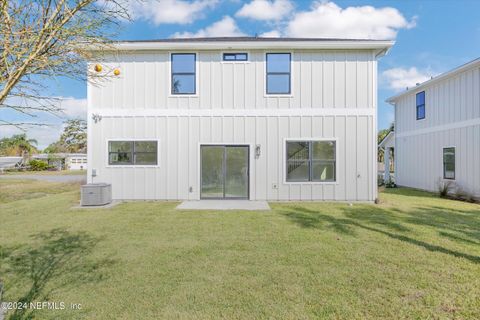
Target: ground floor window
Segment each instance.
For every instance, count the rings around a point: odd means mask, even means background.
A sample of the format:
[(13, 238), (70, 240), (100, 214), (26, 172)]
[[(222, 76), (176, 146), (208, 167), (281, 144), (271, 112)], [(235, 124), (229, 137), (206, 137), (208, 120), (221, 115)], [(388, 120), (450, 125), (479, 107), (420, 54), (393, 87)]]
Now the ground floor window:
[(443, 148), (443, 178), (446, 179), (455, 179), (455, 148), (453, 147), (449, 147), (447, 148)]
[(336, 141), (286, 141), (286, 182), (332, 182), (336, 181)]
[(108, 141), (109, 165), (157, 165), (158, 143), (157, 141)]

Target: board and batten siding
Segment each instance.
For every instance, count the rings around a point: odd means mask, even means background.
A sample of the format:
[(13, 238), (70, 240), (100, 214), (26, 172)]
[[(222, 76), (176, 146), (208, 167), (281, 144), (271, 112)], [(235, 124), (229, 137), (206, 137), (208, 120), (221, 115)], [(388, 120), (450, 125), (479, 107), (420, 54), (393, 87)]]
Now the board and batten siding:
[[(222, 62), (222, 51), (197, 51), (197, 96), (171, 96), (170, 91), (170, 52), (142, 52), (112, 56), (107, 59), (105, 70), (120, 68), (121, 76), (111, 78), (100, 85), (88, 87), (91, 91), (91, 105), (96, 109), (149, 109), (154, 108), (177, 109), (228, 109), (289, 108), (376, 108), (376, 88), (374, 84), (376, 77), (376, 61), (372, 51), (335, 51), (331, 50), (275, 51), (249, 51), (249, 62)], [(292, 94), (265, 96), (265, 56), (266, 52), (292, 52)]]
[[(273, 116), (266, 117), (256, 116), (230, 117), (163, 116), (159, 117), (107, 117), (101, 120), (102, 125), (93, 125), (92, 132), (95, 138), (92, 148), (93, 162), (98, 173), (91, 182), (112, 182), (113, 199), (157, 199), (178, 200), (199, 198), (199, 144), (219, 143), (232, 144), (246, 144), (250, 146), (250, 200), (338, 200), (367, 201), (375, 198), (376, 189), (375, 173), (371, 164), (374, 148), (372, 136), (374, 124), (371, 116)], [(337, 182), (324, 184), (294, 183), (284, 183), (285, 173), (285, 138), (333, 138), (337, 139), (338, 156), (337, 163)], [(159, 151), (158, 166), (136, 166), (107, 166), (107, 140), (122, 139), (159, 139)], [(254, 146), (260, 144), (262, 153), (257, 159), (254, 155)]]
[[(398, 98), (395, 103), (395, 130), (396, 138), (395, 163), (396, 169), (395, 173), (397, 184), (405, 186), (433, 191), (437, 191), (439, 183), (443, 181), (443, 147), (455, 147), (456, 155), (456, 176), (454, 182), (465, 191), (480, 198), (480, 68), (477, 66), (452, 75), (424, 87), (411, 89), (409, 93)], [(416, 93), (425, 91), (425, 119), (416, 120)]]
[[(111, 78), (99, 85), (88, 84), (89, 160), (88, 182), (112, 182), (113, 199), (154, 199), (177, 200), (200, 198), (200, 170), (199, 147), (201, 143), (248, 144), (250, 148), (250, 181), (249, 199), (254, 200), (318, 200), (373, 201), (377, 196), (376, 169), (376, 151), (377, 63), (374, 50), (248, 50), (249, 62), (223, 62), (221, 50), (206, 51), (184, 51), (197, 53), (197, 94), (190, 96), (171, 96), (170, 91), (170, 53), (180, 51), (143, 51), (118, 54), (107, 59), (105, 70), (120, 68), (121, 76)], [(330, 138), (337, 140), (337, 181), (333, 183), (285, 183), (285, 139)], [(154, 139), (159, 141), (158, 167), (108, 166), (107, 142), (111, 139)], [(288, 95), (265, 95), (265, 56), (267, 52), (292, 52), (292, 93)], [(256, 144), (261, 146), (260, 158), (253, 157)], [(101, 120), (93, 122), (92, 114), (101, 115)], [(94, 169), (97, 176), (91, 177)]]

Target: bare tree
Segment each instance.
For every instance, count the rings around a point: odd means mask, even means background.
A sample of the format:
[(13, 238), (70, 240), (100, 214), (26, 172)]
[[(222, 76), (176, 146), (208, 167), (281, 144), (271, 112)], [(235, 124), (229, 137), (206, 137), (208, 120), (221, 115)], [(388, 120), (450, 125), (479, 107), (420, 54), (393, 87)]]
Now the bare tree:
[[(87, 70), (86, 62), (93, 56), (89, 48), (98, 47), (100, 51), (109, 49), (108, 41), (116, 32), (122, 20), (129, 19), (128, 10), (128, 0), (0, 0), (0, 109), (9, 108), (32, 116), (41, 111), (53, 113), (57, 113), (61, 111), (54, 98), (45, 95), (45, 80), (54, 77), (65, 77), (82, 80), (88, 79), (94, 81), (106, 75), (106, 73), (97, 73), (92, 70)], [(0, 125), (12, 124), (0, 118)]]

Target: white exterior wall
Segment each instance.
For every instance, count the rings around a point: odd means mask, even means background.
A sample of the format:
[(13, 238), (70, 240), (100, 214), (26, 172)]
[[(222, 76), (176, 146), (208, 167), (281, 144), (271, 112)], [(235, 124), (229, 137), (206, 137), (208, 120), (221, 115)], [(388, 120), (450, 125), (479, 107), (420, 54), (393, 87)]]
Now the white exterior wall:
[[(112, 57), (108, 67), (121, 69), (121, 75), (100, 86), (88, 85), (89, 139), (88, 151), (89, 157), (88, 182), (112, 182), (113, 199), (199, 199), (200, 170), (199, 145), (213, 143), (250, 144), (250, 200), (347, 200), (372, 201), (377, 197), (376, 174), (376, 78), (377, 66), (373, 50), (343, 51), (322, 50), (282, 51), (292, 53), (292, 94), (288, 96), (265, 96), (265, 54), (272, 51), (249, 51), (249, 62), (228, 63), (221, 61), (222, 51), (197, 51), (197, 96), (170, 96), (170, 52), (133, 53)], [(337, 181), (333, 183), (285, 183), (285, 142), (286, 138), (331, 138), (337, 140)], [(154, 139), (159, 141), (158, 166), (108, 166), (107, 143), (108, 139)], [(261, 155), (257, 160), (254, 156), (254, 147), (261, 145)], [(92, 120), (92, 114), (102, 115), (102, 119), (96, 123)], [(97, 174), (92, 178), (92, 168)]]
[[(408, 94), (398, 98), (395, 105), (396, 133), (396, 147), (395, 151), (396, 175), (397, 184), (432, 191), (437, 191), (438, 183), (443, 180), (443, 147), (455, 147), (456, 157), (456, 178), (454, 182), (466, 191), (480, 198), (480, 68), (477, 66), (451, 76), (425, 87), (412, 90)], [(425, 119), (416, 120), (416, 92), (425, 91), (426, 104)]]

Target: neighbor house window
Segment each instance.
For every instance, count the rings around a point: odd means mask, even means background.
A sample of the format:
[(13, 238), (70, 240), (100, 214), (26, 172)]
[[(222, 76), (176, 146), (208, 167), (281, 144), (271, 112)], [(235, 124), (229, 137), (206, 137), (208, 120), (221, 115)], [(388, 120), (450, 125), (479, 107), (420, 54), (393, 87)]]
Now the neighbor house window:
[(286, 151), (287, 155), (286, 164), (286, 181), (291, 182), (332, 182), (336, 181), (336, 141), (288, 141), (286, 145)]
[(425, 91), (423, 91), (416, 94), (416, 118), (417, 120), (424, 119), (425, 117)]
[(192, 53), (176, 53), (171, 55), (171, 94), (196, 94), (196, 54)]
[(454, 180), (455, 178), (455, 149), (454, 147), (450, 147), (448, 148), (444, 148), (443, 151), (443, 175), (444, 179), (450, 179)]
[(157, 151), (158, 145), (157, 141), (108, 141), (109, 161), (109, 165), (157, 165)]
[(266, 94), (291, 94), (291, 53), (266, 53)]
[(248, 59), (248, 54), (246, 53), (224, 53), (223, 56), (223, 61), (247, 61)]

